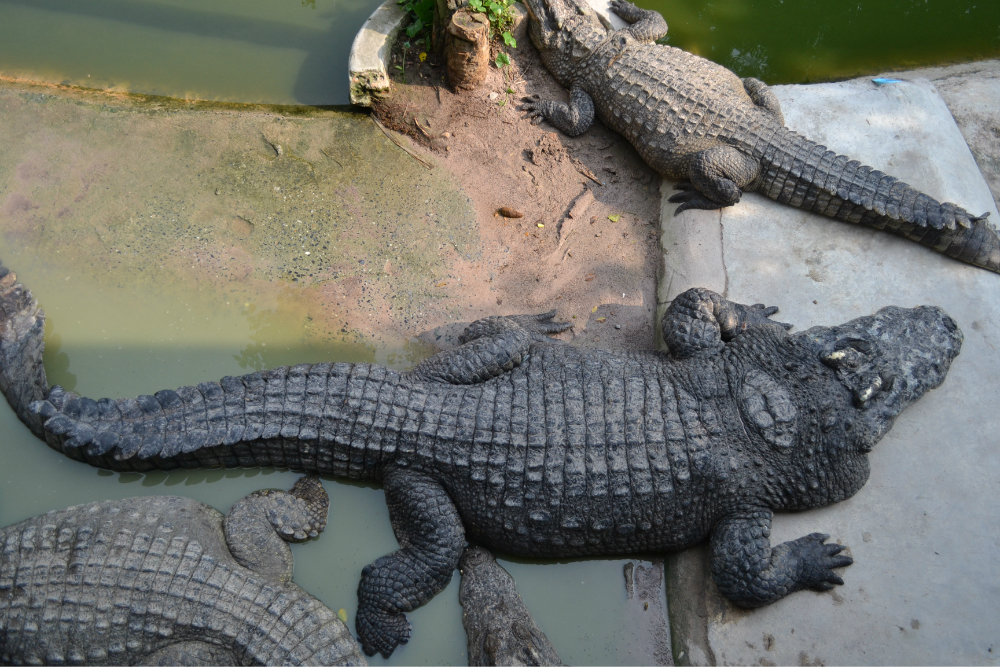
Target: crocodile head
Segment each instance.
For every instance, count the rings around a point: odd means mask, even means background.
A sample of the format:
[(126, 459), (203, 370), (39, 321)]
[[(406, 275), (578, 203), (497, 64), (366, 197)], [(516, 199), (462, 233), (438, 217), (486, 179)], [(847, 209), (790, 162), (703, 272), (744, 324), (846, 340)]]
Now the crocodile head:
[[(898, 413), (943, 381), (964, 340), (956, 323), (939, 308), (923, 306), (911, 309), (887, 306), (874, 314), (832, 327), (815, 327), (789, 337), (778, 331), (778, 349), (761, 343), (763, 330), (736, 338), (732, 344), (741, 360), (754, 356), (762, 363), (741, 367), (741, 382), (736, 391), (744, 428), (756, 434), (753, 461), (764, 473), (775, 508), (800, 509), (824, 506), (852, 496), (866, 483), (870, 470), (867, 454), (890, 429)], [(771, 335), (778, 329), (769, 324)]]
[(546, 67), (564, 87), (570, 87), (577, 64), (605, 40), (613, 30), (607, 20), (594, 11), (585, 0), (524, 0), (531, 18), (529, 34)]
[(853, 398), (853, 405), (841, 412), (843, 424), (851, 426), (844, 435), (848, 447), (863, 453), (870, 451), (891, 427), (896, 416), (909, 405), (943, 382), (952, 361), (960, 351), (964, 337), (956, 322), (938, 307), (921, 306), (911, 309), (889, 306), (870, 316), (862, 317), (835, 327), (815, 327), (792, 337), (809, 346), (823, 364), (833, 370), (839, 382)]

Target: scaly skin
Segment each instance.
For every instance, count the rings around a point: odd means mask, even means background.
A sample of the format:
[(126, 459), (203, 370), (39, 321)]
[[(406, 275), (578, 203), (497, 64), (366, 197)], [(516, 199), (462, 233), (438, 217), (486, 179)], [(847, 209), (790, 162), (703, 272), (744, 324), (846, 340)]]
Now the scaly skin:
[(682, 181), (671, 201), (680, 203), (675, 213), (690, 209), (718, 209), (738, 203), (743, 192), (753, 191), (780, 202), (831, 217), (895, 233), (962, 261), (1000, 273), (1000, 237), (984, 215), (976, 216), (953, 204), (939, 202), (891, 176), (826, 149), (786, 128), (777, 98), (762, 81), (751, 78), (741, 79), (728, 69), (682, 50), (653, 43), (667, 34), (667, 24), (659, 13), (638, 8), (625, 0), (612, 0), (612, 9), (631, 26), (615, 32), (582, 0), (525, 0), (532, 17), (530, 34), (548, 70), (570, 91), (571, 104), (528, 98), (522, 107), (535, 122), (545, 120), (572, 137), (587, 130), (596, 115), (607, 126), (625, 136), (650, 166), (666, 177)]
[(516, 589), (514, 580), (507, 571), (498, 564), (492, 554), (481, 547), (469, 547), (463, 555), (458, 566), (461, 577), (459, 600), (463, 608), (463, 622), (467, 635), (469, 666), (530, 665), (560, 665), (564, 664), (544, 633), (540, 630)]
[(283, 539), (300, 540), (315, 535), (325, 527), (328, 499), (318, 478), (302, 478), (291, 491), (259, 491), (236, 503), (226, 518), (210, 506), (185, 498), (173, 496), (140, 497), (80, 505), (38, 516), (0, 530), (0, 661), (4, 664), (93, 664), (97, 665), (176, 664), (323, 664), (362, 665), (366, 663), (355, 640), (337, 614), (291, 582), (292, 553)]
[(389, 655), (411, 630), (404, 613), (421, 606), (448, 583), (468, 537), (486, 546), (522, 556), (563, 557), (677, 550), (711, 538), (713, 570), (722, 592), (739, 605), (767, 604), (801, 588), (825, 589), (841, 581), (832, 570), (852, 562), (816, 535), (771, 548), (767, 535), (772, 511), (825, 506), (851, 496), (865, 483), (869, 471), (867, 454), (905, 407), (942, 382), (963, 338), (955, 323), (937, 307), (890, 308), (836, 327), (819, 327), (794, 335), (768, 319), (775, 309), (732, 303), (707, 290), (692, 289), (675, 299), (662, 323), (671, 352), (621, 353), (574, 347), (545, 336), (570, 326), (551, 322), (552, 315), (489, 318), (471, 324), (461, 347), (432, 356), (404, 374), (369, 364), (312, 364), (272, 370), (133, 399), (91, 401), (54, 387), (47, 393), (40, 357), (41, 313), (27, 290), (10, 279), (0, 293), (0, 385), (27, 425), (62, 453), (103, 467), (124, 470), (206, 466), (273, 465), (382, 483), (399, 549), (363, 569), (356, 625), (365, 651)]

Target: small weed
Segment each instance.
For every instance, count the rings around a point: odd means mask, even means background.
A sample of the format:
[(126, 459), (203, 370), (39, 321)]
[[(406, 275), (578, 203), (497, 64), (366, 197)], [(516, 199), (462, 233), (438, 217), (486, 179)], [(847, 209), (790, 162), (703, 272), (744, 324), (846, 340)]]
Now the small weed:
[(490, 25), (490, 38), (499, 35), (503, 36), (505, 44), (512, 48), (516, 48), (516, 41), (509, 31), (513, 25), (513, 17), (510, 11), (510, 7), (515, 0), (469, 0), (469, 7), (475, 11), (487, 14)]
[[(431, 26), (433, 21), (434, 4), (434, 0), (398, 0), (398, 4), (407, 12), (411, 19), (411, 23), (406, 29), (406, 34), (412, 39), (417, 37), (423, 33), (425, 29)], [(422, 43), (423, 39), (421, 37), (416, 43)]]
[(502, 69), (510, 64), (510, 59), (507, 53), (503, 52), (499, 52), (495, 60), (495, 63), (498, 69)]

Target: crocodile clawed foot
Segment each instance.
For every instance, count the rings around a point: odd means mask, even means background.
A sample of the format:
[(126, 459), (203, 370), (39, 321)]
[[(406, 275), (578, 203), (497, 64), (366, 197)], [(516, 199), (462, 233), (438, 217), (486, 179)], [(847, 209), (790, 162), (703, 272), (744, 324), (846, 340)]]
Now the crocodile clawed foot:
[(404, 613), (391, 613), (359, 607), (356, 619), (356, 627), (362, 648), (367, 655), (374, 656), (376, 652), (381, 654), (383, 658), (389, 658), (397, 647), (408, 642), (411, 632), (411, 625)]
[(553, 310), (545, 313), (509, 316), (509, 318), (515, 321), (525, 329), (534, 334), (540, 334), (539, 338), (570, 329), (573, 325), (569, 322), (556, 322), (552, 321), (557, 311)]
[(768, 307), (763, 304), (744, 305), (732, 302), (727, 302), (718, 314), (717, 319), (723, 340), (731, 340), (750, 327), (766, 324), (778, 324), (787, 330), (793, 328), (791, 324), (773, 321), (768, 318), (779, 311), (777, 306)]
[(789, 331), (794, 326), (789, 323), (772, 321), (769, 318), (780, 310), (777, 306), (767, 306), (759, 303), (746, 307), (745, 317), (748, 325), (757, 325), (765, 323), (777, 324)]
[(624, 20), (628, 21), (629, 17), (640, 11), (635, 4), (626, 0), (611, 0), (609, 4), (609, 9), (619, 16)]
[(834, 585), (843, 585), (843, 579), (831, 570), (835, 568), (845, 567), (853, 564), (853, 559), (845, 555), (839, 555), (845, 547), (839, 544), (825, 544), (830, 535), (814, 533), (793, 541), (788, 544), (794, 551), (801, 565), (801, 570), (798, 578), (801, 584), (812, 589), (824, 591), (832, 589)]
[(545, 120), (544, 104), (539, 95), (530, 95), (522, 98), (523, 103), (517, 107), (517, 110), (526, 112), (525, 118), (529, 119), (535, 126)]
[(682, 203), (675, 210), (674, 214), (675, 216), (688, 209), (715, 210), (725, 207), (726, 205), (714, 201), (706, 197), (699, 192), (691, 182), (681, 182), (676, 185), (674, 189), (679, 191), (667, 200), (672, 203)]

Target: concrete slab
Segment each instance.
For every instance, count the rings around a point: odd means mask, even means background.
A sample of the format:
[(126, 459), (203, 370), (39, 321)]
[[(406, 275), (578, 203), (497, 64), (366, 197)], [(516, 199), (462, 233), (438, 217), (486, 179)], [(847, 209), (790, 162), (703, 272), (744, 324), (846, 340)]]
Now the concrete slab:
[[(821, 530), (847, 546), (856, 563), (842, 573), (847, 584), (829, 593), (800, 592), (764, 609), (741, 611), (720, 597), (708, 575), (704, 551), (690, 551), (669, 563), (668, 592), (675, 651), (680, 663), (755, 664), (997, 664), (1000, 588), (996, 566), (1000, 516), (996, 491), (1000, 472), (996, 433), (1000, 430), (1000, 276), (962, 264), (903, 239), (805, 213), (755, 195), (746, 195), (741, 203), (722, 212), (663, 216), (664, 238), (690, 248), (697, 240), (676, 238), (692, 228), (704, 238), (719, 238), (721, 247), (700, 250), (714, 257), (721, 252), (724, 275), (708, 270), (707, 286), (725, 285), (727, 298), (749, 303), (761, 301), (782, 307), (779, 319), (796, 324), (796, 330), (844, 321), (888, 305), (942, 305), (965, 332), (965, 344), (945, 383), (906, 412), (871, 454), (872, 478), (854, 498), (825, 509), (776, 516), (771, 538), (776, 543)], [(840, 83), (775, 88), (789, 126), (815, 140), (894, 175), (936, 197), (997, 216), (996, 203), (947, 107), (929, 80), (918, 80), (878, 87), (865, 79)], [(678, 262), (671, 276), (699, 274), (704, 268)], [(663, 300), (682, 286), (665, 279), (660, 285)]]
[(950, 66), (892, 73), (887, 76), (906, 79), (925, 78), (932, 82), (947, 105), (972, 152), (992, 192), (995, 201), (1000, 201), (1000, 109), (1000, 60), (989, 60)]
[(378, 7), (366, 21), (355, 37), (349, 57), (349, 75), (350, 99), (352, 104), (368, 107), (372, 105), (373, 99), (389, 91), (390, 83), (387, 68), (392, 45), (406, 20), (406, 13), (398, 4), (396, 0), (387, 0)]

